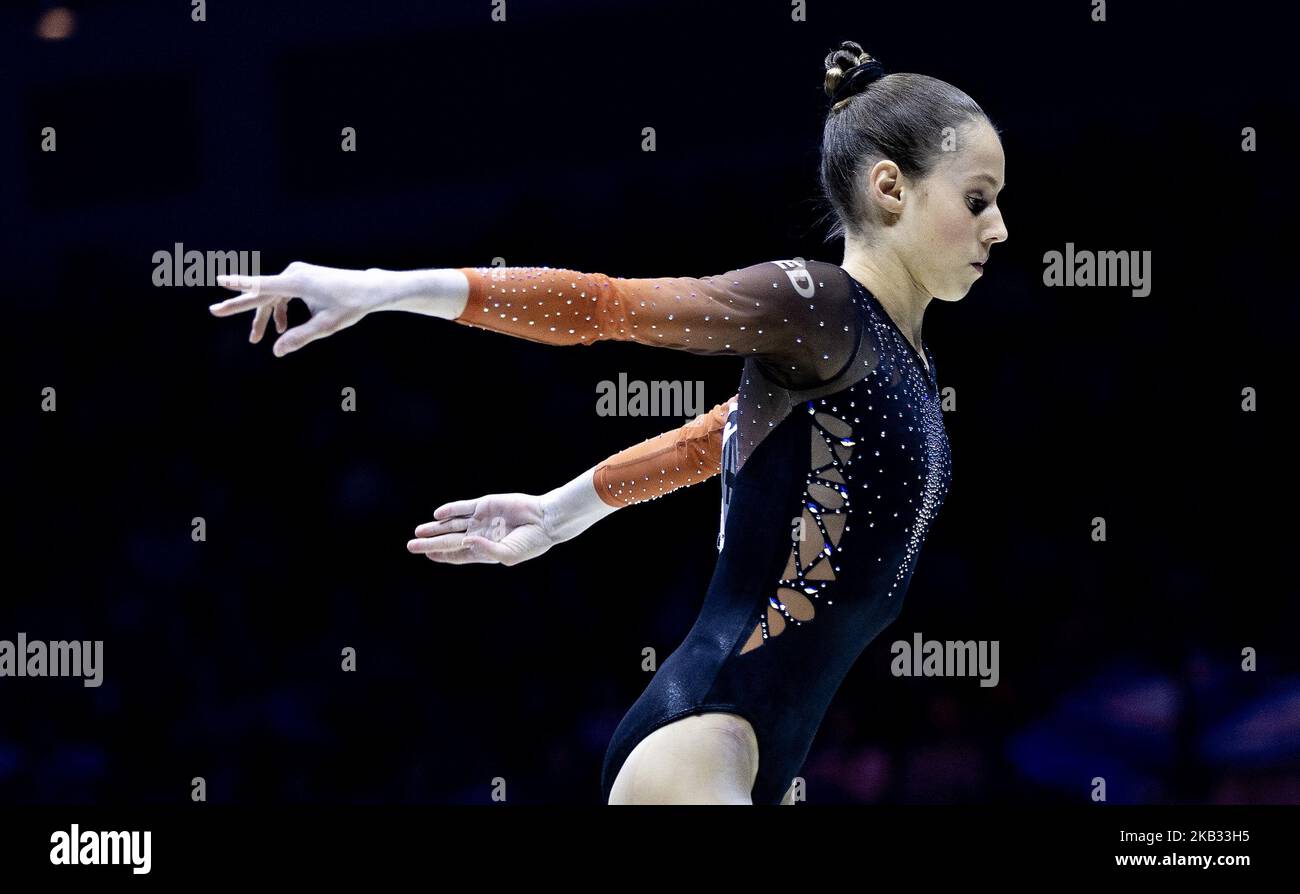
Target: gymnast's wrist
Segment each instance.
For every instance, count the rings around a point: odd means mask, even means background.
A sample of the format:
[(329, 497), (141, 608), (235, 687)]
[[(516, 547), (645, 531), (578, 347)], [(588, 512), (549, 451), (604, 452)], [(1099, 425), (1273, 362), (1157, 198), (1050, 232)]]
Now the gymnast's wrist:
[(370, 311), (405, 311), (452, 320), (461, 315), (467, 303), (469, 291), (468, 278), (459, 269), (451, 268), (399, 271), (370, 268), (365, 271), (374, 281)]
[(620, 508), (605, 503), (596, 492), (592, 470), (588, 470), (564, 485), (548, 492), (540, 497), (545, 526), (557, 543), (576, 537), (596, 522)]

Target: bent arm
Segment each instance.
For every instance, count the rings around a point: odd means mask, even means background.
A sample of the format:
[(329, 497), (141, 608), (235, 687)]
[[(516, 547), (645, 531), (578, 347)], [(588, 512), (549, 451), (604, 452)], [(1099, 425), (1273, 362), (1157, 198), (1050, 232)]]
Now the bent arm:
[(612, 456), (593, 468), (594, 486), (603, 502), (616, 508), (657, 498), (680, 488), (706, 480), (721, 471), (723, 432), (733, 397), (675, 430), (659, 434)]
[(720, 472), (723, 430), (732, 398), (674, 430), (668, 431), (614, 454), (565, 484), (542, 496), (548, 523), (558, 540), (567, 540), (580, 534), (597, 521), (620, 508), (657, 498), (673, 491), (705, 480)]

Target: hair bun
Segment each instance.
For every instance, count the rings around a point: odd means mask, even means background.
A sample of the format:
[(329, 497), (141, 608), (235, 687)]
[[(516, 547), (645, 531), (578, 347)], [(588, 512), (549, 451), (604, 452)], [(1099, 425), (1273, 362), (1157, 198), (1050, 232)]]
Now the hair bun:
[(854, 41), (843, 41), (838, 47), (826, 55), (824, 63), (826, 69), (824, 87), (826, 94), (831, 98), (835, 108), (839, 108), (849, 99), (886, 74), (884, 66)]

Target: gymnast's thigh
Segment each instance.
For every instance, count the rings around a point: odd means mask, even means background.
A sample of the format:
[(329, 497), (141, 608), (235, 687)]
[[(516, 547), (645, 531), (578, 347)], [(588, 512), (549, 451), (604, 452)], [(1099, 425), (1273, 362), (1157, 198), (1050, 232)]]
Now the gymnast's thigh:
[(750, 723), (739, 715), (718, 711), (708, 711), (678, 719), (651, 732), (634, 747), (623, 764), (611, 788), (609, 804), (749, 804), (758, 766), (757, 738)]

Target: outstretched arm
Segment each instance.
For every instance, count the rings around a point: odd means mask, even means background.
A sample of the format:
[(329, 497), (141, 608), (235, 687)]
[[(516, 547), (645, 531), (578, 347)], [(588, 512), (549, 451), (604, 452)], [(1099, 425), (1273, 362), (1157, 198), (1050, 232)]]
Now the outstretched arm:
[(416, 538), (408, 541), (407, 548), (413, 553), (425, 553), (430, 560), (451, 563), (489, 562), (513, 565), (542, 554), (553, 545), (574, 538), (596, 522), (620, 508), (653, 499), (708, 478), (720, 471), (723, 430), (732, 399), (678, 428), (646, 440), (613, 455), (562, 486), (538, 497), (524, 494), (496, 494), (444, 504), (434, 511), (434, 520), (415, 528)]
[[(776, 383), (795, 388), (828, 380), (851, 358), (857, 318), (849, 302), (828, 299), (803, 261), (770, 261), (715, 276), (636, 279), (544, 267), (498, 268), (455, 268), (409, 271), (345, 270), (295, 262), (277, 276), (219, 276), (218, 284), (244, 293), (209, 308), (217, 317), (256, 309), (250, 341), (259, 341), (272, 317), (282, 333), (273, 350), (278, 357), (353, 324), (373, 310), (406, 310), (553, 345), (589, 344), (604, 340), (630, 341), (696, 353), (755, 357)], [(286, 306), (295, 296), (303, 300), (314, 316), (286, 333)]]

